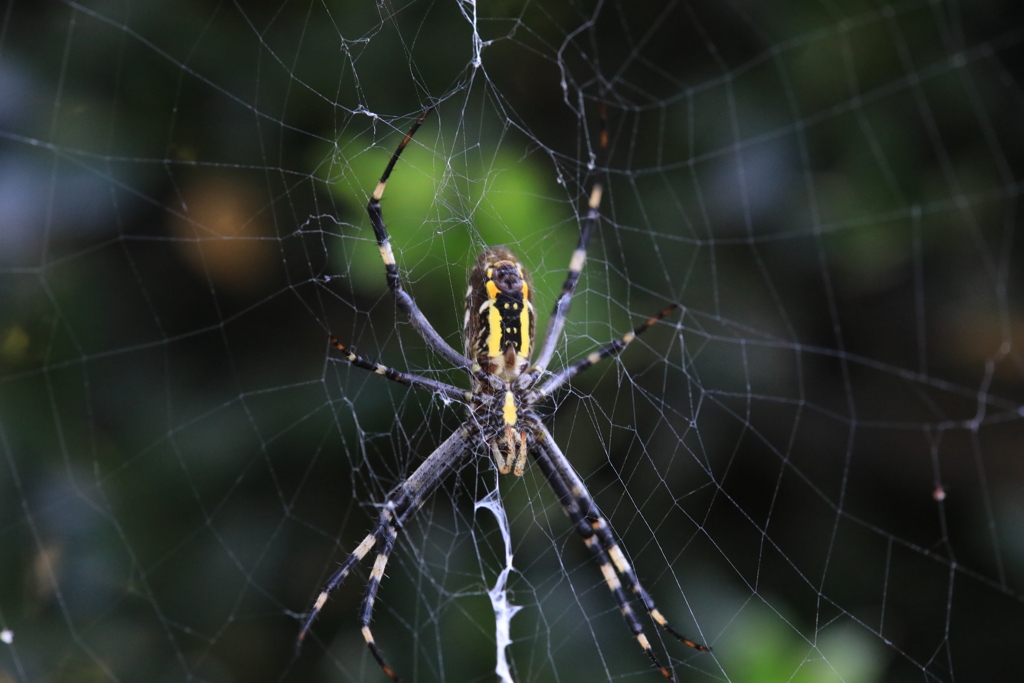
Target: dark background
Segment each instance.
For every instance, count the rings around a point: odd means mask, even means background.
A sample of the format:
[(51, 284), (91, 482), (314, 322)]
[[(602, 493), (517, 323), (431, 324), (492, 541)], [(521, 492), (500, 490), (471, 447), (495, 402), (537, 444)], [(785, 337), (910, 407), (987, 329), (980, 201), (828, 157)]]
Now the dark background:
[[(368, 531), (378, 501), (460, 422), (459, 409), (345, 365), (327, 345), (328, 332), (393, 366), (462, 384), (395, 313), (363, 205), (400, 137), (427, 105), (436, 107), (396, 169), (383, 206), (406, 283), (438, 330), (457, 346), (466, 271), (483, 245), (507, 243), (534, 272), (541, 328), (562, 280), (595, 172), (608, 171), (603, 218), (555, 366), (595, 349), (674, 300), (684, 308), (553, 402), (552, 432), (605, 511), (647, 587), (678, 629), (714, 648), (699, 655), (646, 627), (656, 650), (683, 681), (987, 681), (1016, 679), (1024, 662), (1024, 416), (1020, 214), (1024, 102), (1018, 66), (1024, 35), (1020, 5), (1007, 2), (489, 2), (243, 2), (185, 1), (25, 2), (0, 3), (0, 624), (14, 639), (0, 646), (0, 681), (384, 681), (359, 635), (356, 612), (370, 562), (336, 592), (297, 659), (293, 657), (298, 621), (332, 570)], [(494, 680), (494, 624), (486, 594), (504, 560), (495, 520), (472, 506), (494, 482), (485, 458), (450, 481), (400, 537), (373, 620), (377, 641), (404, 680)], [(513, 531), (513, 674), (518, 681), (659, 680), (624, 625), (595, 564), (534, 469), (499, 482)], [(599, 101), (607, 104), (610, 151), (598, 153)]]

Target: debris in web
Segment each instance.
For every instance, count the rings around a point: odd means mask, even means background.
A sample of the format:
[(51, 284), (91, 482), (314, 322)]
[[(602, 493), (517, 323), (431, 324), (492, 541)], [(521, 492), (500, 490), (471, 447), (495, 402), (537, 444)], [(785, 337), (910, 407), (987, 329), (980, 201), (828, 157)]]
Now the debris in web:
[(475, 503), (474, 512), (482, 508), (488, 509), (496, 518), (503, 540), (505, 556), (505, 565), (498, 575), (494, 584), (487, 592), (495, 615), (495, 631), (496, 661), (495, 672), (502, 683), (513, 683), (508, 663), (506, 650), (511, 643), (510, 624), (512, 618), (522, 607), (508, 603), (507, 578), (514, 569), (510, 533), (507, 515), (499, 491), (498, 474), (495, 470), (495, 484), (483, 498)]

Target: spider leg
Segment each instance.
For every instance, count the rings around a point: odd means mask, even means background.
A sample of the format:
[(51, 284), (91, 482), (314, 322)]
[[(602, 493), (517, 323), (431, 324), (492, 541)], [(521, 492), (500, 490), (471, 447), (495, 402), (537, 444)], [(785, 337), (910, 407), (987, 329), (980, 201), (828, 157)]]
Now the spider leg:
[(373, 361), (365, 356), (358, 354), (352, 349), (341, 344), (336, 337), (330, 336), (330, 343), (344, 354), (345, 360), (356, 367), (374, 372), (400, 384), (429, 391), (436, 394), (444, 395), (453, 400), (467, 402), (471, 399), (471, 393), (452, 385), (416, 375), (401, 372), (395, 369)]
[(374, 658), (387, 676), (397, 683), (401, 682), (394, 670), (387, 664), (377, 646), (369, 625), (371, 620), (373, 607), (380, 585), (388, 559), (394, 547), (398, 532), (398, 528), (393, 525), (388, 527), (382, 549), (375, 560), (360, 609), (360, 625), (363, 636), (369, 650)]
[(592, 497), (546, 429), (538, 420), (532, 420), (536, 447), (534, 451), (535, 460), (575, 528), (598, 561), (606, 583), (616, 600), (627, 625), (642, 648), (655, 666), (667, 680), (674, 681), (673, 673), (662, 665), (646, 636), (619, 577), (621, 576), (629, 590), (640, 599), (652, 620), (681, 642), (699, 651), (708, 651), (707, 647), (683, 636), (673, 629), (657, 608), (653, 600), (640, 583)]
[(386, 564), (394, 546), (399, 531), (405, 523), (426, 501), (449, 475), (460, 467), (472, 452), (467, 443), (476, 432), (475, 425), (465, 423), (429, 455), (411, 475), (391, 492), (384, 503), (376, 526), (330, 577), (301, 626), (296, 642), (296, 653), (300, 650), (304, 639), (312, 624), (323, 608), (330, 594), (347, 576), (355, 565), (364, 559), (378, 542), (381, 548), (376, 557), (360, 608), (360, 625), (369, 650), (384, 672), (396, 683), (401, 681), (384, 659), (374, 640), (370, 626), (373, 607)]
[(603, 190), (600, 182), (595, 182), (591, 192), (588, 213), (582, 222), (578, 244), (571, 258), (567, 276), (553, 310), (546, 329), (544, 342), (539, 357), (529, 374), (538, 375), (544, 371), (553, 357), (555, 348), (563, 330), (573, 294), (586, 260), (588, 244), (595, 225), (599, 218), (599, 206)]
[[(552, 358), (563, 329), (573, 294), (586, 261), (588, 245), (592, 234), (601, 218), (599, 210), (603, 192), (603, 183), (598, 180), (593, 183), (589, 197), (587, 214), (581, 223), (578, 243), (571, 258), (566, 278), (549, 320), (540, 354), (536, 362), (529, 372), (524, 374), (528, 378), (523, 380), (522, 386), (527, 386), (526, 382), (534, 382), (546, 369)], [(599, 104), (600, 122), (600, 149), (602, 157), (607, 153), (608, 141), (607, 122), (604, 103)]]
[(539, 388), (530, 395), (529, 402), (534, 403), (548, 396), (568, 382), (579, 373), (588, 369), (605, 358), (618, 355), (638, 336), (678, 308), (678, 304), (673, 303), (660, 311), (629, 333), (557, 372), (552, 376)]
[(633, 593), (638, 597), (653, 620), (661, 627), (682, 643), (698, 651), (710, 651), (708, 647), (690, 639), (675, 630), (657, 608), (649, 593), (643, 587), (614, 537), (604, 518), (599, 517), (591, 523), (597, 536), (607, 549), (618, 573), (622, 575)]
[(357, 547), (345, 560), (327, 581), (306, 618), (303, 622), (296, 640), (296, 655), (300, 651), (305, 637), (314, 621), (326, 603), (330, 593), (345, 579), (355, 565), (362, 561), (377, 542), (379, 537), (389, 528), (391, 511), (386, 508), (373, 532), (369, 533)]
[(431, 348), (449, 363), (467, 372), (472, 372), (473, 362), (450, 346), (436, 331), (418, 307), (411, 295), (403, 289), (394, 254), (390, 244), (390, 239), (383, 218), (380, 202), (390, 175), (399, 157), (431, 110), (428, 108), (413, 125), (392, 156), (367, 206), (367, 210), (385, 268), (388, 285), (394, 295), (397, 305), (406, 315), (414, 328)]

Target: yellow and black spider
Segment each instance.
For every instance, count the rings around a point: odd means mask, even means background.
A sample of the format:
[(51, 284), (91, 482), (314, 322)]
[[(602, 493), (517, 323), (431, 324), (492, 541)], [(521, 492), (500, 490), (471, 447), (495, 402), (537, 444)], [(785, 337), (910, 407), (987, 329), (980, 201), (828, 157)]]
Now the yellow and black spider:
[[(374, 601), (398, 532), (449, 475), (458, 470), (471, 455), (489, 449), (500, 473), (521, 476), (530, 452), (570, 520), (600, 564), (604, 579), (634, 637), (666, 679), (673, 680), (673, 675), (656, 657), (630, 601), (638, 600), (656, 624), (683, 643), (701, 652), (709, 648), (681, 635), (670, 626), (636, 576), (590, 493), (532, 407), (601, 359), (618, 354), (635, 338), (678, 307), (671, 304), (628, 334), (555, 373), (547, 374), (586, 256), (588, 242), (598, 222), (602, 183), (594, 182), (579, 237), (537, 361), (531, 367), (536, 321), (529, 277), (515, 255), (505, 247), (492, 247), (480, 254), (470, 274), (466, 300), (464, 331), (465, 356), (454, 349), (436, 332), (402, 284), (379, 203), (398, 158), (429, 113), (429, 108), (414, 124), (392, 156), (366, 207), (385, 267), (387, 281), (398, 305), (427, 344), (450, 364), (466, 372), (471, 377), (472, 391), (381, 365), (330, 339), (349, 363), (411, 387), (423, 389), (468, 404), (467, 420), (384, 500), (377, 524), (328, 580), (303, 623), (296, 642), (298, 649), (331, 592), (374, 547), (379, 547), (360, 608), (360, 625), (369, 650), (391, 680), (400, 681), (377, 647), (369, 625)], [(602, 108), (601, 149), (607, 150), (607, 135)]]

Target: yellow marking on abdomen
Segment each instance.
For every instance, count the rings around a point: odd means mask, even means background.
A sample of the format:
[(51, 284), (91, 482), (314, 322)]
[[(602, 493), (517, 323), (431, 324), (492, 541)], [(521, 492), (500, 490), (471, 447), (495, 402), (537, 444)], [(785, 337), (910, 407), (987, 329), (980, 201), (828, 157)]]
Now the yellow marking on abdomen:
[(520, 333), (519, 335), (521, 342), (518, 352), (521, 357), (528, 358), (531, 352), (530, 346), (531, 342), (530, 335), (530, 320), (529, 291), (528, 285), (524, 282), (522, 288), (523, 303), (520, 315)]
[[(488, 357), (495, 358), (501, 355), (502, 323), (502, 318), (498, 307), (492, 304), (488, 312), (488, 330), (487, 341)], [(490, 285), (494, 283), (487, 283)]]
[(486, 340), (489, 358), (495, 358), (501, 354), (502, 319), (496, 303), (499, 292), (497, 284), (490, 279), (493, 273), (493, 268), (488, 268), (487, 273), (488, 280), (485, 284), (485, 291), (489, 299), (481, 305), (481, 313), (485, 307), (489, 308), (487, 317), (488, 331)]

